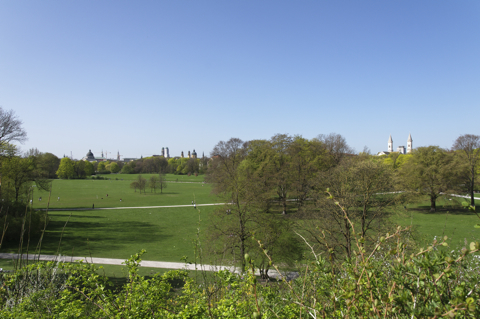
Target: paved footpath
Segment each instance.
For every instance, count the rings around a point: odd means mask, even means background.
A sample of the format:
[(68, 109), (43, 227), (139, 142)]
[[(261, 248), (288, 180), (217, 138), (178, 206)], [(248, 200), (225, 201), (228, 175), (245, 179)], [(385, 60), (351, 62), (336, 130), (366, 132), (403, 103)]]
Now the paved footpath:
[[(28, 260), (71, 262), (77, 262), (82, 260), (88, 263), (96, 264), (115, 265), (123, 265), (124, 259), (103, 258), (95, 257), (79, 257), (67, 256), (45, 255), (28, 255)], [(142, 260), (140, 264), (141, 267), (145, 267), (169, 269), (176, 269), (195, 270), (195, 265), (175, 262), (152, 261)], [(213, 271), (228, 270), (234, 273), (240, 273), (239, 267), (227, 266), (204, 265), (196, 264), (196, 270)], [(11, 253), (0, 253), (0, 259), (18, 259), (20, 255)], [(269, 270), (269, 277), (277, 278), (281, 277), (276, 270)], [(285, 278), (290, 279), (297, 276), (297, 273), (293, 272), (284, 274)], [(23, 254), (22, 258), (27, 260), (27, 255)], [(255, 275), (259, 275), (258, 270)]]

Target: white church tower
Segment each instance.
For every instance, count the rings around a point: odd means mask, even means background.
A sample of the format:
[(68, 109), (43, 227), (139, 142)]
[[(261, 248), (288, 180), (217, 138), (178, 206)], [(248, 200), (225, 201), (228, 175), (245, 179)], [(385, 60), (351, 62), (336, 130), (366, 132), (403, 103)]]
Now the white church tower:
[(413, 139), (412, 138), (410, 133), (407, 141), (407, 154), (412, 152), (413, 148), (412, 143), (413, 143)]
[(391, 135), (390, 136), (388, 142), (388, 152), (393, 152), (393, 141)]

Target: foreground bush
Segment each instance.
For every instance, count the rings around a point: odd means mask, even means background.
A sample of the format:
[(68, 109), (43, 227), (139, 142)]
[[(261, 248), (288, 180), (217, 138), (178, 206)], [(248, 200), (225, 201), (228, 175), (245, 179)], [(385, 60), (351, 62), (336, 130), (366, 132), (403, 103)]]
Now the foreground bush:
[(129, 282), (117, 291), (107, 290), (108, 284), (104, 277), (98, 275), (95, 266), (88, 264), (47, 263), (30, 265), (12, 274), (2, 274), (0, 296), (2, 318), (241, 318), (448, 318), (479, 318), (479, 261), (478, 257), (479, 243), (473, 243), (460, 251), (447, 252), (445, 239), (415, 253), (407, 254), (407, 248), (401, 239), (401, 228), (394, 233), (381, 238), (371, 253), (366, 254), (362, 246), (362, 238), (357, 241), (353, 258), (339, 265), (334, 265), (315, 255), (315, 261), (307, 265), (297, 280), (259, 283), (252, 273), (256, 264), (247, 256), (247, 272), (242, 276), (225, 271), (217, 272), (212, 280), (198, 284), (183, 271), (172, 271), (148, 280), (137, 274), (142, 252), (125, 261), (129, 271)]

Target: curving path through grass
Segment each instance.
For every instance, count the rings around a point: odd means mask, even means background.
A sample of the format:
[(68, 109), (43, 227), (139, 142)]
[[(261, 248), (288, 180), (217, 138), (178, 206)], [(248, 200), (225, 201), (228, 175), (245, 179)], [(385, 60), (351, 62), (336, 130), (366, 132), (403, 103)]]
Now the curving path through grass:
[[(10, 253), (0, 253), (0, 259), (19, 259), (20, 257), (24, 260), (44, 261), (67, 262), (77, 262), (84, 261), (93, 264), (116, 265), (124, 265), (124, 260), (122, 259), (91, 257), (72, 257), (52, 255), (25, 255), (19, 256), (18, 254)], [(241, 272), (238, 267), (200, 264), (195, 265), (195, 264), (173, 262), (153, 261), (142, 260), (139, 266), (153, 268), (176, 269), (183, 269), (192, 271), (196, 270), (207, 271), (214, 271), (229, 270), (230, 272), (240, 274)], [(269, 270), (269, 276), (273, 278), (282, 279), (282, 275), (288, 280), (299, 275), (295, 272), (285, 272), (284, 274), (280, 274), (275, 270)], [(259, 276), (260, 274), (257, 270), (255, 275)]]

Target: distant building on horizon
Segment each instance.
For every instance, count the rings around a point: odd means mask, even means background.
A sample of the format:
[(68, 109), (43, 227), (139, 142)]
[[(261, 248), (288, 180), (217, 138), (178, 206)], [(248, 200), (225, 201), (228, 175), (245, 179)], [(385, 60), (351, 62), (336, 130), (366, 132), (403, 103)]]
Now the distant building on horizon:
[(106, 161), (108, 160), (104, 157), (103, 156), (103, 149), (101, 155), (101, 157), (95, 157), (91, 150), (89, 150), (89, 151), (86, 155), (86, 156), (82, 158), (83, 161), (94, 162), (99, 162)]
[[(104, 153), (102, 149), (101, 154), (101, 156), (96, 158), (91, 150), (89, 150), (85, 157), (82, 158), (82, 160), (91, 162), (110, 161), (116, 162), (117, 161), (129, 162), (144, 158), (143, 157), (142, 155), (140, 158), (123, 158), (123, 160), (121, 160), (121, 156), (119, 151), (117, 151), (117, 155), (115, 160), (115, 158), (109, 159), (105, 157), (104, 158)], [(150, 155), (153, 157), (157, 157), (162, 156), (167, 159), (171, 158), (168, 147), (162, 147), (160, 155)], [(198, 157), (196, 152), (194, 148), (192, 152), (188, 151), (188, 153), (187, 157), (197, 159)], [(176, 156), (173, 158), (177, 159), (180, 158), (184, 158), (184, 152), (182, 151), (180, 156)]]
[[(397, 152), (401, 154), (408, 154), (412, 152), (413, 150), (413, 140), (411, 136), (411, 134), (409, 134), (407, 141), (407, 148), (404, 147), (406, 146), (399, 146), (398, 145), (396, 153)], [(388, 145), (388, 151), (382, 151), (377, 154), (379, 156), (383, 155), (387, 155), (393, 152), (393, 140), (391, 135), (389, 136)]]
[(168, 147), (162, 147), (162, 150), (161, 155), (165, 158), (167, 159), (170, 158), (169, 149)]

